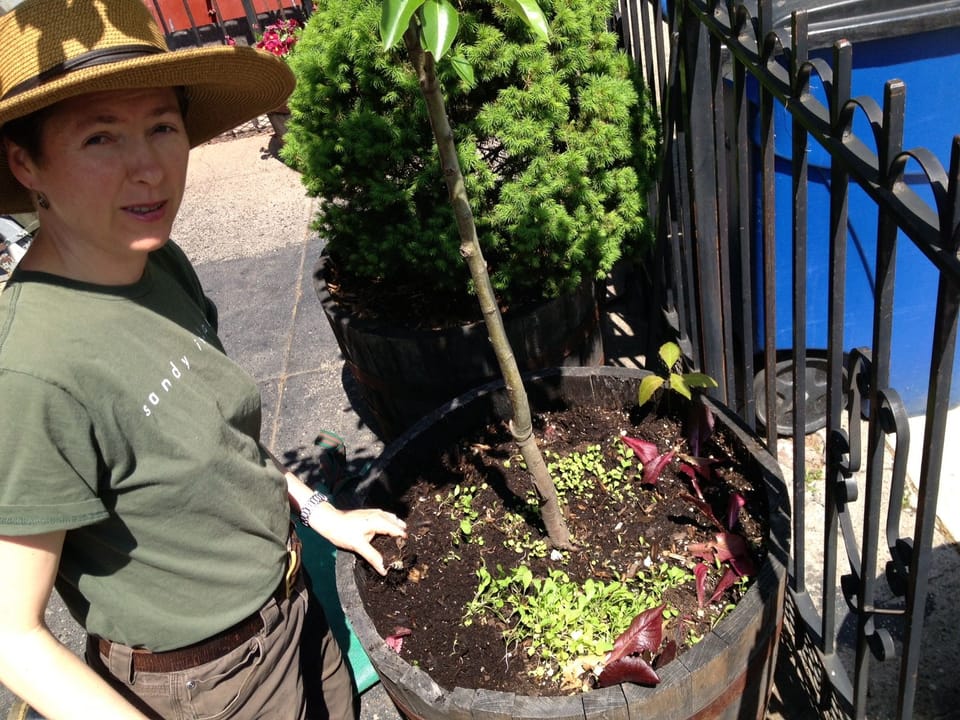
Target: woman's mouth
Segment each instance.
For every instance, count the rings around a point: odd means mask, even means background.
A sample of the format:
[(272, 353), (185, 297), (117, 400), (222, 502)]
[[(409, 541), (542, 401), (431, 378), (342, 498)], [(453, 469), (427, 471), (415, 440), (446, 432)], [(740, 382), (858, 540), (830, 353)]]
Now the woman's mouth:
[(150, 221), (156, 220), (162, 217), (166, 201), (151, 204), (135, 205), (126, 206), (124, 210), (141, 220)]

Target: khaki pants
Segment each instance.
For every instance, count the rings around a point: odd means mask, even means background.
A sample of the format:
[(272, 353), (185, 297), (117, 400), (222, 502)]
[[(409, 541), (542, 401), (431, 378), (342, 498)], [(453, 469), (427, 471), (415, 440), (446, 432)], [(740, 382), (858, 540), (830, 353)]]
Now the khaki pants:
[(92, 639), (87, 642), (87, 662), (119, 692), (149, 717), (167, 720), (352, 720), (357, 717), (356, 700), (347, 666), (325, 620), (320, 603), (305, 589), (287, 601), (269, 600), (260, 612), (265, 628), (248, 641), (217, 660), (181, 671), (165, 673), (134, 673), (131, 664), (132, 650), (115, 644), (108, 658), (103, 656)]

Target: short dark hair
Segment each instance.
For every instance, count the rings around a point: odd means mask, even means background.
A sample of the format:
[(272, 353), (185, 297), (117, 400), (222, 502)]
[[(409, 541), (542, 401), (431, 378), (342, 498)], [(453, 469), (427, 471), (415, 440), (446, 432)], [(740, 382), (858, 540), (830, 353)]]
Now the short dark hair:
[(25, 150), (31, 159), (38, 160), (41, 156), (41, 133), (44, 121), (49, 113), (49, 108), (44, 108), (31, 114), (9, 121), (0, 127), (0, 136), (9, 140)]

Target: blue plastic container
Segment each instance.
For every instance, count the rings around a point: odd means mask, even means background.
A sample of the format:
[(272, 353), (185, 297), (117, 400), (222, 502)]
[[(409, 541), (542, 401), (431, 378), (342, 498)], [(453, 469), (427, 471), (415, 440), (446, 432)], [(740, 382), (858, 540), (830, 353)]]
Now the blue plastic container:
[[(807, 5), (812, 55), (832, 59), (831, 43), (843, 36), (853, 42), (853, 96), (868, 95), (882, 103), (884, 83), (891, 79), (902, 79), (907, 87), (904, 147), (927, 147), (946, 165), (953, 136), (960, 133), (960, 1), (921, 3), (855, 0)], [(890, 385), (899, 392), (911, 416), (925, 413), (938, 276), (938, 272), (906, 236), (901, 234), (897, 253)], [(855, 183), (851, 183), (848, 210), (848, 250), (844, 340), (844, 350), (872, 344), (877, 218), (877, 206)], [(829, 213), (830, 157), (813, 138), (808, 143), (807, 347), (812, 351), (827, 348), (829, 261)], [(776, 152), (776, 348), (792, 349), (792, 140), (790, 115), (776, 102), (774, 123)], [(918, 164), (907, 167), (911, 188), (932, 204), (932, 198)], [(791, 12), (804, 4), (788, 3), (776, 7), (783, 14), (773, 25), (789, 28)], [(853, 130), (868, 146), (873, 138), (861, 113), (855, 122)], [(950, 405), (960, 404), (960, 360), (955, 364)], [(763, 348), (763, 309), (760, 297), (755, 308), (758, 318), (757, 348)], [(756, 247), (756, 281), (762, 281), (762, 245)], [(824, 92), (816, 76), (812, 84), (813, 94), (826, 105)], [(763, 241), (759, 216), (756, 221), (758, 244)], [(756, 200), (758, 217), (760, 212), (760, 190), (758, 181)]]

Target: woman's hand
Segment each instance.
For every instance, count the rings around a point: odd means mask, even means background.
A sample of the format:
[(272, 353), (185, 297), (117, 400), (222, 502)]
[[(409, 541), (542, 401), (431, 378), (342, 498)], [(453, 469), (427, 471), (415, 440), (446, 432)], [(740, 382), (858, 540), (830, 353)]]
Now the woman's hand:
[[(309, 513), (309, 527), (328, 540), (338, 548), (356, 553), (362, 557), (381, 575), (387, 575), (382, 555), (370, 544), (374, 537), (381, 534), (402, 538), (406, 536), (406, 524), (394, 514), (375, 509), (340, 510), (329, 502), (322, 502)], [(315, 492), (290, 471), (266, 448), (262, 448), (265, 454), (285, 476), (289, 500), (293, 508), (298, 514), (303, 506)]]
[(406, 536), (406, 524), (394, 514), (375, 509), (339, 510), (329, 503), (322, 503), (309, 516), (309, 526), (332, 543), (338, 548), (354, 552), (362, 557), (381, 575), (386, 575), (386, 570), (382, 556), (371, 544), (374, 537), (381, 534), (401, 538)]

